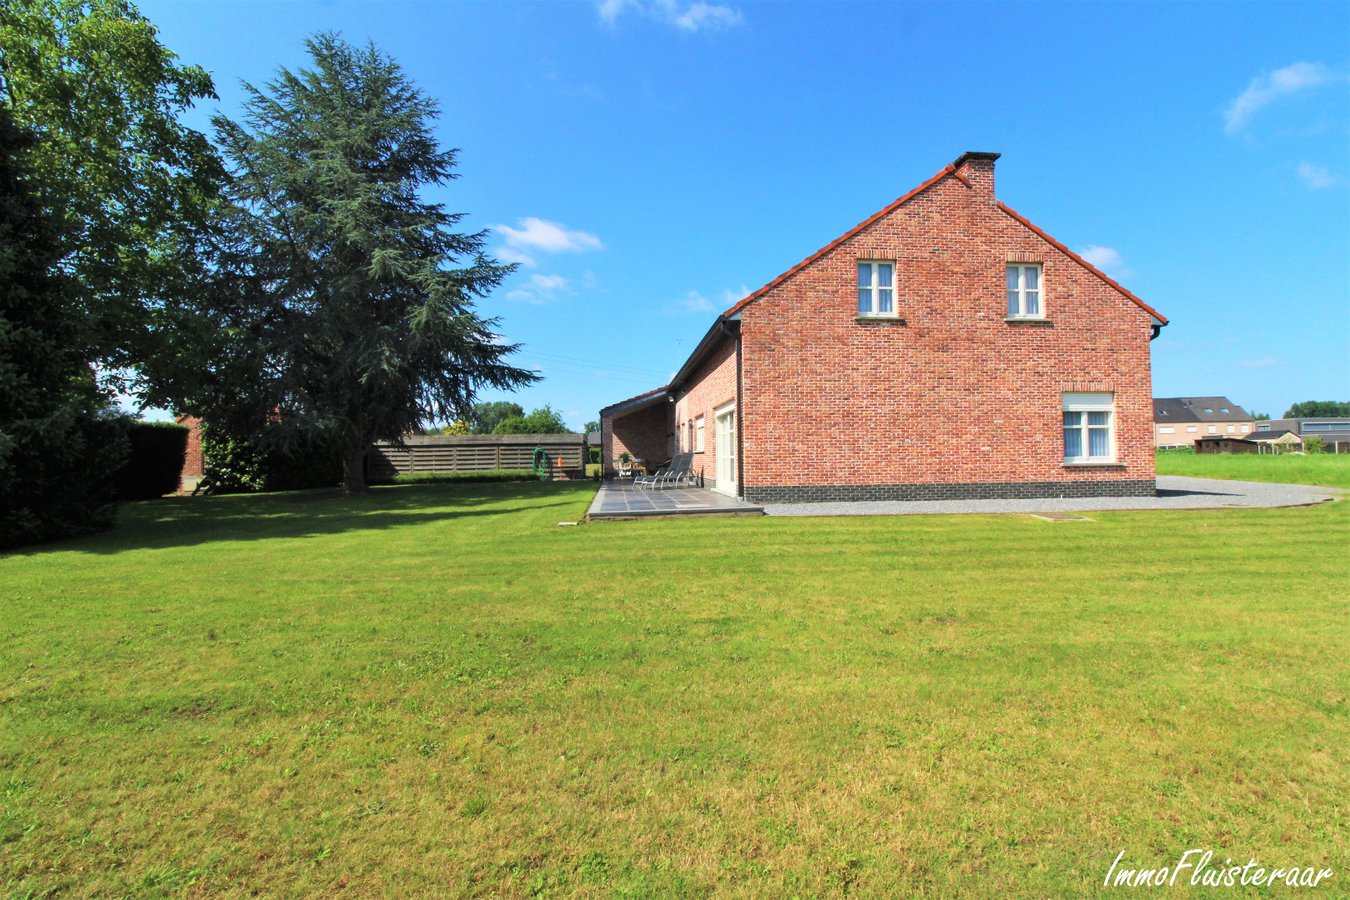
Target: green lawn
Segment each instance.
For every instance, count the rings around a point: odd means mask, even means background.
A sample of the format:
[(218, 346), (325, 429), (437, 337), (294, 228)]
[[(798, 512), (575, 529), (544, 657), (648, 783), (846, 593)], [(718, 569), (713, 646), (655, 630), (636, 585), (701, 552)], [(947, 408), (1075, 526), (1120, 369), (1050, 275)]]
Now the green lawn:
[(1317, 485), (1350, 489), (1350, 454), (1318, 454), (1303, 456), (1288, 454), (1277, 455), (1237, 454), (1198, 454), (1169, 451), (1162, 451), (1156, 454), (1156, 470), (1158, 475), (1174, 475), (1250, 481)]
[[(1020, 516), (669, 520), (557, 527), (581, 518), (595, 488), (585, 482), (392, 486), (355, 499), (317, 494), (180, 499), (130, 505), (114, 533), (0, 558), (0, 897), (1094, 897), (1150, 894), (1100, 886), (1118, 852), (1130, 868), (1167, 866), (1195, 846), (1242, 863), (1334, 869), (1316, 895), (1342, 895), (1350, 881), (1350, 619), (1347, 614), (1350, 501), (1299, 509), (1091, 513), (1092, 522), (1051, 523)], [(1282, 888), (1183, 889), (1181, 877), (1169, 895), (1283, 897)]]

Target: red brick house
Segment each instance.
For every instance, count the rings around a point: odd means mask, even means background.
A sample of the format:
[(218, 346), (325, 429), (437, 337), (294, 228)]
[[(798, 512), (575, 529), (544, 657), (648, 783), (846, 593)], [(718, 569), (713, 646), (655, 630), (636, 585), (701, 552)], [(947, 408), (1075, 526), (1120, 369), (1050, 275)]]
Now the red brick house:
[(1155, 483), (1149, 342), (1168, 321), (1158, 312), (994, 197), (994, 153), (967, 153), (930, 179), (720, 315), (669, 385), (602, 409), (603, 468), (610, 474), (621, 451), (653, 464), (688, 449), (709, 486), (760, 503), (845, 500), (1127, 496), (1153, 496)]

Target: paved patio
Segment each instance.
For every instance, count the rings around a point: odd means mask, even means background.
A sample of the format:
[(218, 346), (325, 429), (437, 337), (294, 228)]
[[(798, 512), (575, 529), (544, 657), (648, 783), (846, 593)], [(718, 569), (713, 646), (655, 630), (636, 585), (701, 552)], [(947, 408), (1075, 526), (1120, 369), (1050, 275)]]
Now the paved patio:
[(1176, 476), (1157, 476), (1157, 497), (993, 500), (832, 502), (766, 505), (765, 514), (772, 516), (808, 516), (1024, 513), (1067, 513), (1108, 510), (1263, 508), (1302, 505), (1328, 501), (1346, 496), (1344, 491), (1334, 488), (1299, 485), (1232, 481)]
[(637, 488), (628, 480), (612, 479), (603, 482), (588, 512), (588, 520), (622, 519), (655, 516), (758, 516), (764, 514), (764, 508), (703, 488), (685, 487), (650, 490)]

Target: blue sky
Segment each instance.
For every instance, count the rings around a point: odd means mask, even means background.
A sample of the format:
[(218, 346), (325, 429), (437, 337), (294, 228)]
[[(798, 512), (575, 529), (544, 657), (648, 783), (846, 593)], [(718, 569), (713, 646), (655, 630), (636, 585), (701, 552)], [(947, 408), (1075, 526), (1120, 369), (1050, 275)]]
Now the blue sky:
[[(222, 112), (238, 117), (242, 79), (261, 84), (280, 66), (304, 66), (303, 37), (321, 29), (339, 30), (352, 42), (374, 41), (441, 105), (440, 140), (461, 150), (458, 180), (432, 193), (474, 229), (491, 229), (489, 248), (522, 267), (479, 308), (524, 347), (517, 364), (540, 370), (546, 380), (512, 396), (527, 409), (549, 403), (578, 428), (602, 406), (664, 384), (719, 313), (971, 149), (998, 151), (998, 197), (1090, 259), (1172, 320), (1152, 346), (1155, 396), (1225, 394), (1239, 405), (1276, 415), (1303, 399), (1350, 399), (1350, 4), (754, 3), (714, 0), (608, 0), (602, 3), (172, 2), (141, 3), (168, 48), (214, 73)], [(215, 104), (191, 116), (202, 129)]]

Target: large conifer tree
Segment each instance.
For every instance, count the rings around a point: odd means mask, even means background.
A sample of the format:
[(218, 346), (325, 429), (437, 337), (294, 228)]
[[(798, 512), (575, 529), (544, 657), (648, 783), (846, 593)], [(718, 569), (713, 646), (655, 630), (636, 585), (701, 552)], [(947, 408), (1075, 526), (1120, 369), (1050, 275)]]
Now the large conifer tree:
[(302, 433), (324, 436), (342, 446), (347, 490), (364, 490), (362, 459), (372, 441), (398, 439), (428, 421), (468, 418), (476, 391), (485, 386), (508, 389), (535, 380), (534, 374), (503, 362), (516, 347), (501, 343), (492, 320), (478, 317), (473, 304), (512, 270), (483, 255), (484, 233), (457, 233), (452, 229), (463, 216), (421, 199), (419, 189), (451, 180), (457, 151), (440, 149), (431, 128), (438, 107), (409, 81), (395, 61), (372, 46), (357, 49), (329, 33), (306, 41), (314, 66), (294, 73), (283, 68), (264, 90), (245, 85), (249, 95), (242, 124), (217, 115), (213, 125), (232, 170), (238, 244), (223, 255), (214, 300), (221, 332), (221, 353), (197, 405), (215, 419), (250, 419), (263, 429), (263, 443), (283, 443)]

